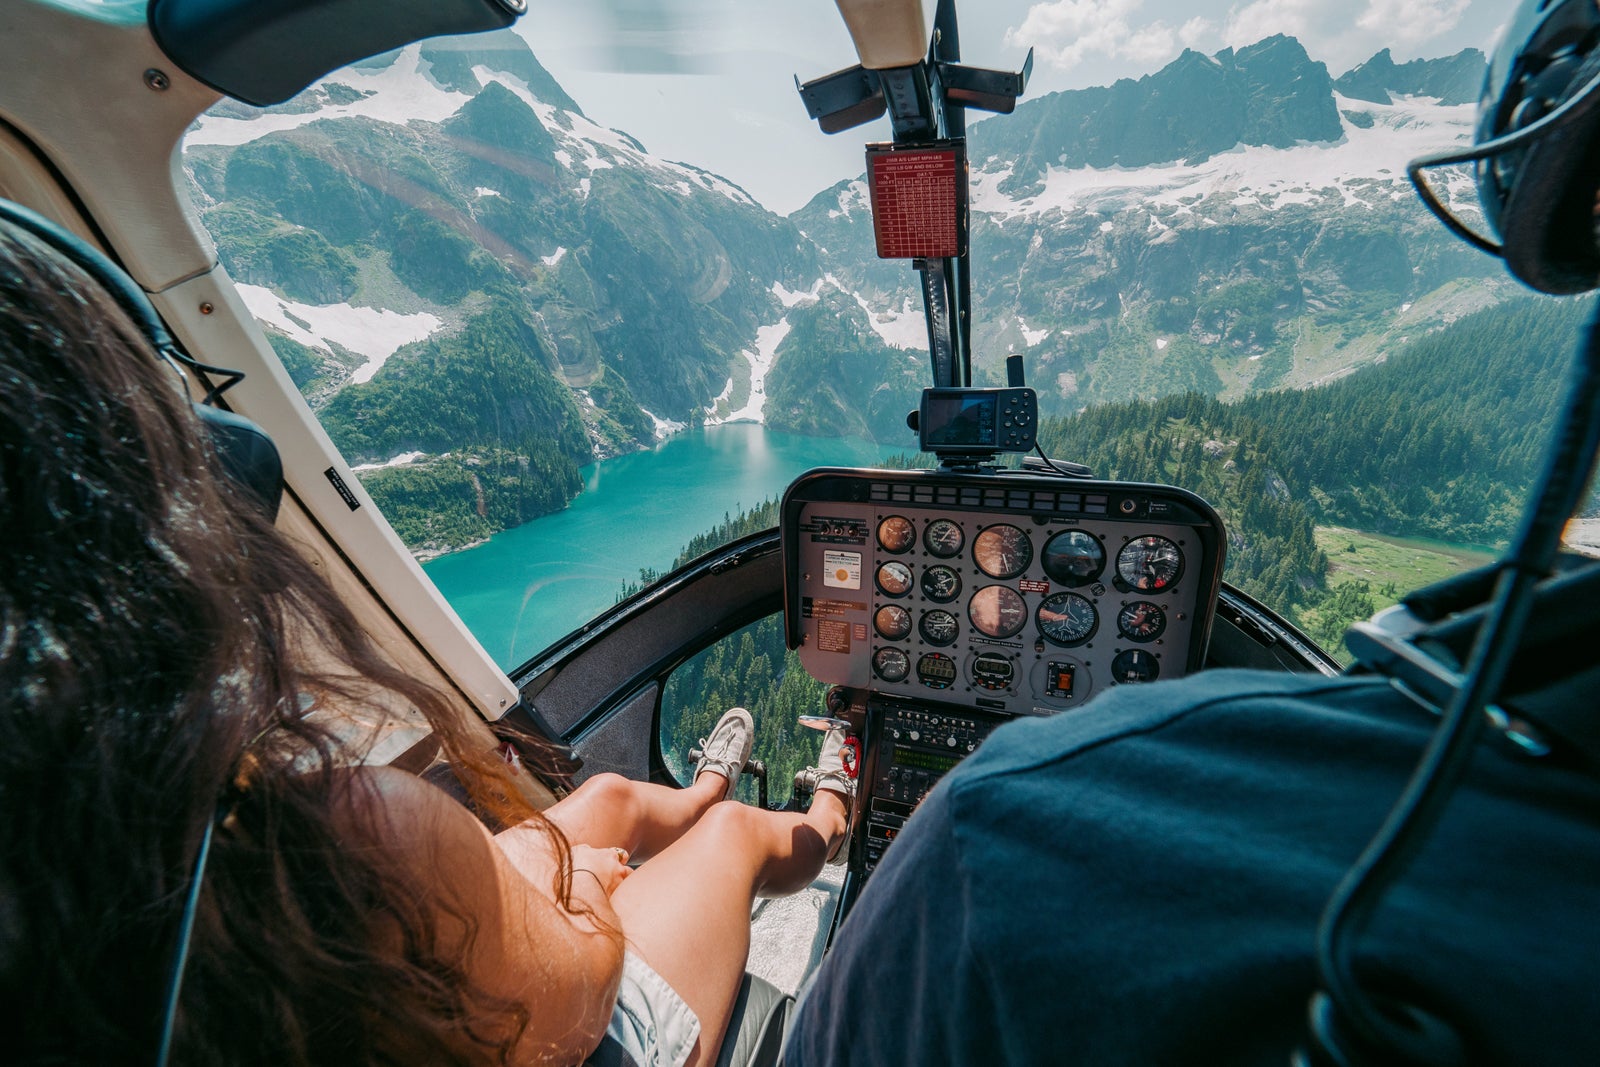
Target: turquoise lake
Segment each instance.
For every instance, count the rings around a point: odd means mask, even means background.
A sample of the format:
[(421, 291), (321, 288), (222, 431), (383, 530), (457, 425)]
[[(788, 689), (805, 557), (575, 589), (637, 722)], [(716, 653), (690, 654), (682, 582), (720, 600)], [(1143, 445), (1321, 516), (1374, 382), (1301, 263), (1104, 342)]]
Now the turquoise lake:
[(793, 479), (811, 467), (872, 465), (908, 449), (888, 448), (857, 439), (822, 439), (770, 432), (760, 425), (743, 423), (679, 433), (654, 449), (603, 461), (584, 468), (585, 489), (566, 510), (498, 534), (484, 544), (430, 561), (423, 568), (494, 659), (505, 669), (514, 668), (613, 604), (624, 583), (637, 580), (641, 567), (665, 571), (686, 542), (742, 509), (779, 496)]

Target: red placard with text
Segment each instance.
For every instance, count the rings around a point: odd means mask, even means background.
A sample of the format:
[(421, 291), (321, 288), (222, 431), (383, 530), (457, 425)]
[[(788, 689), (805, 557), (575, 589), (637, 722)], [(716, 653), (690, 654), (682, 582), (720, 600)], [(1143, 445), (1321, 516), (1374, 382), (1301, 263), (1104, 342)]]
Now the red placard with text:
[(879, 258), (953, 258), (966, 252), (967, 169), (963, 142), (944, 141), (912, 147), (873, 144), (867, 148), (867, 172), (877, 250)]

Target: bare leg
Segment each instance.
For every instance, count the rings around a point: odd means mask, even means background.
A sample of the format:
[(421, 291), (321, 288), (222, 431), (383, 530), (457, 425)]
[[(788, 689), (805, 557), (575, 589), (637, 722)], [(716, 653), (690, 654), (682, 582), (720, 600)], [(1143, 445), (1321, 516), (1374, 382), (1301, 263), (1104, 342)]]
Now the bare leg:
[(807, 814), (769, 812), (741, 804), (716, 804), (677, 841), (624, 881), (611, 898), (630, 946), (665, 979), (697, 1015), (703, 1028), (689, 1066), (713, 1062), (721, 1046), (749, 953), (750, 909), (756, 896), (790, 894), (810, 884), (846, 831), (846, 804), (835, 791), (818, 791)]
[(600, 848), (621, 847), (629, 853), (630, 862), (637, 863), (654, 856), (680, 838), (710, 807), (724, 797), (727, 779), (713, 771), (703, 772), (689, 788), (677, 788), (635, 781), (610, 773), (595, 775), (543, 814), (573, 842)]

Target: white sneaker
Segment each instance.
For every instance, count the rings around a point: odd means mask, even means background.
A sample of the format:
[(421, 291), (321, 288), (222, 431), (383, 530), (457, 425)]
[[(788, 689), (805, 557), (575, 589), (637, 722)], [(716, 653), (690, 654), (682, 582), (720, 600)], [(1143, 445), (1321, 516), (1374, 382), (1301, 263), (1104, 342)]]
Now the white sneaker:
[(800, 769), (795, 776), (795, 788), (813, 793), (819, 790), (833, 791), (840, 796), (845, 806), (847, 822), (846, 831), (826, 862), (836, 865), (846, 863), (853, 820), (857, 779), (851, 775), (857, 768), (853, 766), (847, 769), (845, 762), (847, 751), (852, 762), (858, 757), (859, 751), (854, 745), (847, 745), (848, 735), (842, 727), (828, 730), (823, 742), (817, 765)]
[(754, 730), (752, 717), (746, 709), (735, 707), (726, 712), (717, 723), (708, 739), (702, 739), (697, 746), (701, 754), (695, 769), (695, 781), (703, 773), (710, 771), (723, 776), (727, 779), (723, 800), (732, 797), (744, 767), (753, 750)]

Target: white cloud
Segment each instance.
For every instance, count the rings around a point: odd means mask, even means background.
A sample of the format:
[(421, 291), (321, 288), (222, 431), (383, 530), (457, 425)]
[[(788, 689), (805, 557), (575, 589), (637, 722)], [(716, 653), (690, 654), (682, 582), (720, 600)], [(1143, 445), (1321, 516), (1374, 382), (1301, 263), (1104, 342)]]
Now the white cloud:
[(1250, 44), (1272, 35), (1281, 33), (1304, 39), (1310, 36), (1313, 26), (1322, 21), (1320, 8), (1332, 8), (1343, 13), (1345, 0), (1285, 0), (1254, 0), (1244, 6), (1231, 8), (1222, 34), (1230, 45), (1237, 47)]
[(1455, 27), (1468, 8), (1470, 0), (1368, 0), (1367, 7), (1355, 22), (1359, 28), (1377, 33), (1402, 45), (1415, 45), (1442, 35)]
[(1362, 0), (1359, 4), (1346, 0), (1250, 0), (1230, 7), (1221, 31), (1222, 42), (1237, 49), (1277, 33), (1297, 37), (1313, 58), (1324, 61), (1335, 76), (1385, 48), (1392, 48), (1398, 62), (1429, 52), (1424, 46), (1450, 33), (1459, 25), (1473, 0)]
[(1195, 16), (1185, 22), (1178, 32), (1178, 37), (1185, 47), (1193, 48), (1212, 35), (1217, 31), (1217, 25), (1212, 21), (1201, 16)]
[(1123, 59), (1142, 64), (1158, 63), (1172, 57), (1177, 52), (1177, 31), (1161, 20), (1135, 25), (1133, 20), (1144, 0), (1048, 0), (1031, 5), (1021, 25), (1007, 30), (1004, 40), (1010, 46), (1033, 46), (1045, 61), (1059, 68), (1068, 69), (1089, 58), (1100, 56)]

